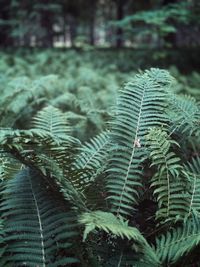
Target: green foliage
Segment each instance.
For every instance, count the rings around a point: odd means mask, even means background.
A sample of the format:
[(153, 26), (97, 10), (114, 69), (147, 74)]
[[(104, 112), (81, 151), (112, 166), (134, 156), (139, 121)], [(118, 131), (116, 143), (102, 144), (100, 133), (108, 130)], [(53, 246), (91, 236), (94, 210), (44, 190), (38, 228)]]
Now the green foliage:
[(58, 142), (71, 141), (75, 141), (73, 142), (77, 141), (71, 137), (69, 141), (71, 130), (71, 129), (67, 124), (66, 118), (64, 114), (58, 109), (55, 108), (51, 106), (48, 106), (40, 111), (34, 118), (33, 123), (33, 127), (42, 131), (47, 134), (52, 136), (54, 140)]
[(185, 165), (185, 170), (187, 174), (187, 176), (189, 180), (189, 194), (188, 198), (189, 204), (189, 213), (197, 213), (199, 214), (200, 209), (199, 211), (200, 192), (200, 159), (199, 157), (197, 158), (192, 158), (192, 160)]
[[(35, 96), (25, 99), (23, 105), (17, 110), (17, 99), (5, 96), (6, 90), (2, 91), (2, 103), (9, 101), (8, 113), (4, 113), (5, 127), (0, 129), (0, 145), (1, 157), (0, 161), (1, 213), (0, 242), (1, 266), (22, 266), (25, 261), (27, 266), (77, 266), (120, 267), (145, 266), (160, 267), (165, 265), (172, 266), (190, 266), (186, 263), (194, 263), (197, 256), (195, 250), (199, 243), (199, 212), (200, 194), (199, 187), (200, 159), (198, 150), (200, 135), (198, 128), (200, 116), (198, 101), (193, 98), (175, 94), (180, 88), (168, 71), (152, 68), (134, 76), (118, 94), (115, 108), (110, 108), (111, 99), (116, 85), (120, 83), (123, 75), (114, 79), (109, 75), (102, 79), (103, 71), (95, 74), (81, 65), (78, 71), (77, 85), (72, 78), (76, 74), (75, 67), (69, 70), (69, 76), (63, 74), (60, 80), (54, 75), (35, 79), (26, 78), (20, 86)], [(20, 112), (22, 106), (30, 110), (25, 117), (21, 112), (20, 119), (13, 124), (16, 112)], [(109, 129), (105, 130), (105, 122), (111, 117)], [(17, 89), (9, 87), (8, 96)], [(84, 128), (83, 133), (77, 134), (76, 129)], [(6, 116), (13, 122), (6, 124)], [(191, 257), (189, 261), (185, 261), (189, 252)], [(102, 86), (99, 90), (96, 80)], [(106, 94), (108, 85), (112, 87)], [(104, 81), (110, 77), (109, 83)], [(12, 111), (12, 103), (16, 105)], [(19, 97), (24, 97), (21, 91)], [(108, 94), (108, 100), (104, 102)]]
[(168, 264), (174, 263), (181, 258), (185, 254), (190, 252), (193, 248), (199, 244), (200, 240), (200, 225), (199, 218), (194, 215), (193, 214), (192, 218), (186, 220), (183, 225), (173, 229), (165, 234), (162, 235), (156, 239), (156, 253), (163, 264)]
[(151, 185), (153, 187), (154, 193), (152, 193), (156, 196), (158, 204), (158, 210), (156, 214), (157, 219), (161, 218), (163, 219), (169, 220), (174, 218), (178, 220), (180, 217), (184, 218), (187, 214), (187, 196), (185, 192), (184, 184), (184, 180), (179, 177), (181, 173), (183, 168), (180, 164), (180, 159), (174, 153), (170, 151), (170, 148), (173, 144), (178, 145), (175, 141), (169, 139), (168, 134), (160, 129), (152, 128), (148, 134), (147, 137), (150, 153), (150, 158), (152, 162), (151, 166), (157, 166), (157, 171), (152, 178)]
[(116, 113), (116, 119), (113, 123), (112, 130), (112, 139), (115, 144), (113, 148), (112, 155), (108, 169), (108, 181), (107, 186), (109, 195), (108, 199), (110, 200), (114, 212), (116, 212), (117, 216), (132, 213), (133, 205), (137, 203), (137, 199), (139, 198), (138, 189), (142, 187), (141, 176), (142, 178), (142, 162), (145, 155), (144, 144), (145, 146), (145, 136), (147, 133), (149, 128), (155, 126), (161, 126), (166, 123), (166, 119), (164, 116), (164, 110), (166, 106), (166, 86), (169, 86), (172, 78), (163, 71), (158, 72), (153, 69), (150, 72), (146, 71), (144, 74), (136, 76), (134, 80), (126, 85), (124, 90), (119, 95)]
[(129, 240), (133, 239), (134, 240), (141, 243), (145, 243), (144, 239), (140, 233), (139, 232), (137, 228), (131, 227), (128, 226), (128, 222), (124, 222), (122, 218), (117, 219), (112, 213), (108, 213), (100, 211), (94, 211), (96, 212), (86, 213), (82, 214), (79, 221), (86, 226), (83, 238), (84, 242), (87, 238), (87, 236), (90, 232), (95, 230), (95, 228), (102, 230), (103, 230), (108, 233), (112, 233), (113, 235), (118, 236), (122, 238), (126, 238)]
[(194, 20), (193, 14), (193, 10), (190, 3), (183, 1), (177, 3), (160, 6), (156, 8), (144, 11), (139, 11), (132, 15), (127, 16), (120, 21), (113, 22), (112, 25), (120, 27), (133, 36), (133, 33), (139, 37), (152, 36), (153, 39), (159, 38), (158, 42), (164, 42), (166, 47), (171, 45), (162, 39), (172, 33), (176, 33), (180, 24), (185, 26), (189, 24)]
[[(75, 222), (76, 218), (74, 214), (69, 212), (64, 204), (52, 189), (47, 187), (47, 182), (37, 173), (29, 169), (26, 169), (21, 172), (13, 179), (7, 182), (2, 192), (1, 215), (4, 219), (4, 229), (5, 233), (3, 239), (6, 244), (6, 251), (1, 259), (1, 266), (7, 266), (7, 264), (20, 266), (24, 265), (33, 266), (60, 266), (60, 263), (67, 265), (77, 261), (77, 259), (73, 258), (70, 250), (71, 244), (70, 239), (73, 239), (76, 234)], [(59, 254), (59, 250), (65, 250), (66, 255), (63, 257)], [(54, 197), (52, 199), (52, 193)]]
[(83, 175), (85, 176), (86, 182), (93, 182), (98, 174), (102, 172), (103, 168), (105, 168), (105, 162), (108, 157), (109, 148), (111, 144), (110, 143), (110, 139), (109, 132), (102, 132), (102, 133), (90, 140), (90, 142), (86, 142), (80, 149), (80, 153), (77, 158), (75, 164), (76, 168), (82, 170), (83, 170)]
[(145, 257), (149, 258), (149, 262), (150, 262), (156, 266), (160, 263), (159, 262), (153, 250), (148, 244), (144, 237), (142, 235), (138, 230), (137, 228), (128, 226), (128, 221), (124, 221), (122, 217), (118, 218), (111, 213), (104, 212), (100, 211), (96, 211), (94, 212), (86, 213), (82, 214), (79, 220), (80, 222), (81, 223), (85, 225), (85, 229), (83, 237), (84, 242), (85, 241), (89, 233), (97, 228), (97, 229), (102, 230), (109, 234), (114, 236), (116, 239), (116, 237), (120, 237), (123, 239), (127, 239), (132, 241), (133, 243), (136, 242), (136, 244), (132, 244), (132, 249), (135, 250), (133, 249), (139, 250), (136, 252), (146, 253)]
[(193, 134), (197, 136), (199, 135), (198, 130), (199, 132), (199, 116), (200, 112), (199, 105), (195, 99), (189, 96), (185, 95), (176, 95), (172, 94), (169, 99), (169, 101), (171, 105), (169, 111), (169, 116), (171, 123), (172, 127), (171, 134), (175, 132), (175, 133), (178, 132), (179, 134), (183, 134), (188, 137), (189, 136)]

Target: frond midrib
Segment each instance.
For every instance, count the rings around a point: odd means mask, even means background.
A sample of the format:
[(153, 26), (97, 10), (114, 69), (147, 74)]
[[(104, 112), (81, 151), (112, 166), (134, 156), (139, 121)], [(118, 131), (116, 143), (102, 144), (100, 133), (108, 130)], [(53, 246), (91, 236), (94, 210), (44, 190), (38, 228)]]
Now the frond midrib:
[(33, 188), (32, 182), (29, 174), (29, 181), (31, 190), (35, 205), (36, 208), (38, 221), (40, 233), (41, 244), (42, 260), (42, 266), (45, 267), (46, 267), (45, 249), (44, 242), (43, 230), (42, 223), (40, 213), (40, 212), (38, 204)]
[[(186, 236), (187, 237), (183, 237), (179, 239), (178, 239), (175, 241), (173, 241), (167, 244), (168, 245), (163, 245), (162, 243), (162, 248), (160, 248), (156, 249), (156, 252), (158, 252), (164, 249), (164, 248), (168, 248), (178, 243), (183, 242), (190, 238), (192, 238), (198, 236), (199, 236), (199, 242), (200, 240), (200, 231), (199, 233)], [(194, 242), (196, 243), (197, 241), (195, 240)]]
[(122, 189), (120, 197), (119, 204), (117, 211), (117, 217), (118, 217), (120, 212), (122, 201), (123, 196), (126, 186), (128, 178), (128, 177), (132, 163), (134, 157), (135, 151), (135, 147), (136, 149), (135, 143), (138, 138), (138, 135), (140, 123), (142, 111), (143, 103), (146, 90), (146, 87), (143, 87), (143, 92), (140, 104), (140, 108), (138, 117), (137, 124), (136, 128), (135, 135), (133, 142), (133, 147), (132, 152), (128, 166), (127, 171), (127, 173), (124, 180), (124, 184)]

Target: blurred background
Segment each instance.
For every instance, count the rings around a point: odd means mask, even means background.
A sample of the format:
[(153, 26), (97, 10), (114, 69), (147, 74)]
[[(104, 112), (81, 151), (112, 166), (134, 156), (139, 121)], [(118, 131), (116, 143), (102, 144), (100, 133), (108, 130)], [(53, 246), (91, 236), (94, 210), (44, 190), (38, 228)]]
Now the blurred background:
[(0, 122), (3, 127), (28, 128), (31, 118), (44, 106), (51, 105), (63, 111), (73, 126), (74, 135), (84, 141), (107, 127), (106, 123), (112, 115), (112, 107), (115, 103), (118, 89), (122, 88), (125, 82), (131, 80), (138, 71), (153, 67), (166, 68), (176, 79), (175, 91), (180, 94), (187, 94), (200, 101), (200, 92), (199, 88), (200, 80), (200, 0), (75, 0), (0, 0)]
[(123, 47), (140, 48), (164, 48), (190, 47), (194, 48), (200, 45), (200, 0), (134, 0), (75, 0), (77, 1), (65, 0), (1, 0), (0, 19), (0, 47), (79, 47), (84, 45), (88, 45), (100, 47), (115, 47), (119, 48)]

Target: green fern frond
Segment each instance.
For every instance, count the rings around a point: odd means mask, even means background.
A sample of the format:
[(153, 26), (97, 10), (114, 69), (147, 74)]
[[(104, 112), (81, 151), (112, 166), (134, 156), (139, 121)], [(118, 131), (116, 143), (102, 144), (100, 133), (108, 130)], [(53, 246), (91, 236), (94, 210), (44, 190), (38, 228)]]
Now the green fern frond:
[(188, 194), (189, 210), (189, 215), (193, 212), (200, 212), (200, 158), (196, 157), (198, 158), (192, 158), (191, 162), (188, 162), (188, 163), (184, 165), (184, 170), (186, 173), (187, 177), (189, 180), (188, 190), (189, 194)]
[(156, 253), (162, 264), (168, 264), (168, 266), (172, 266), (170, 264), (177, 262), (182, 256), (188, 253), (200, 243), (200, 221), (198, 217), (194, 215), (193, 214), (192, 218), (188, 218), (180, 228), (180, 226), (176, 228), (173, 229), (165, 234), (162, 235), (156, 239)]
[(71, 143), (71, 139), (54, 139), (54, 136), (46, 131), (41, 129), (21, 130), (8, 130), (0, 131), (0, 136), (1, 146), (4, 152), (6, 152), (10, 154), (14, 157), (20, 162), (27, 166), (31, 167), (37, 170), (46, 177), (51, 177), (58, 185), (59, 190), (60, 190), (65, 198), (72, 203), (74, 207), (85, 210), (84, 197), (82, 193), (83, 189), (83, 184), (81, 183), (81, 179), (79, 179), (83, 172), (72, 168), (72, 162), (74, 161), (74, 157), (77, 150), (77, 144), (75, 138)]
[[(61, 198), (48, 188), (48, 184), (35, 172), (26, 168), (14, 178), (8, 181), (5, 188), (2, 193), (3, 195), (3, 200), (0, 209), (2, 213), (2, 217), (5, 221), (4, 230), (5, 232), (4, 241), (7, 245), (6, 250), (3, 256), (3, 260), (12, 265), (22, 266), (24, 264), (28, 266), (60, 266), (59, 262), (61, 260), (66, 264), (73, 262), (77, 262), (77, 259), (71, 257), (72, 254), (70, 250), (71, 242), (70, 240), (77, 234), (76, 231), (75, 215), (71, 212), (66, 211), (65, 205)], [(58, 252), (64, 248), (66, 253), (64, 257)], [(52, 199), (52, 193), (54, 197)]]
[(179, 177), (179, 173), (181, 172), (183, 168), (180, 163), (180, 159), (172, 152), (170, 150), (170, 146), (173, 144), (177, 145), (176, 141), (170, 140), (167, 133), (161, 129), (157, 128), (152, 128), (146, 137), (150, 152), (150, 157), (152, 162), (151, 166), (156, 166), (157, 170), (155, 174), (152, 179), (151, 186), (154, 190), (154, 194), (157, 200), (159, 209), (156, 214), (157, 219), (179, 219), (184, 217), (188, 212), (187, 199), (187, 195), (185, 191), (184, 185), (184, 181)]
[(175, 82), (175, 79), (171, 76), (169, 72), (163, 69), (153, 68), (149, 69), (151, 70), (147, 70), (145, 71), (150, 78), (154, 81), (162, 86), (165, 86), (167, 91), (168, 88), (170, 90), (171, 85)]
[(92, 211), (94, 212), (84, 213), (80, 216), (79, 222), (85, 225), (85, 228), (83, 238), (84, 242), (87, 238), (88, 234), (96, 229), (105, 231), (107, 233), (113, 236), (122, 238), (123, 239), (131, 240), (131, 241), (136, 244), (132, 244), (132, 249), (133, 249), (137, 248), (141, 253), (145, 254), (146, 259), (148, 258), (149, 261), (155, 264), (152, 266), (157, 266), (159, 265), (159, 261), (156, 256), (154, 251), (149, 245), (138, 229), (134, 227), (128, 226), (128, 221), (124, 221), (122, 217), (118, 218), (113, 214), (111, 213), (100, 211)]
[(16, 84), (15, 83), (14, 88), (9, 89), (9, 88), (10, 87), (6, 88), (5, 92), (2, 92), (0, 103), (1, 108), (0, 109), (0, 117), (1, 125), (10, 126), (12, 126), (15, 121), (17, 116), (19, 119), (22, 110), (29, 105), (29, 103), (32, 97), (30, 90), (28, 90), (21, 85), (18, 88)]
[(0, 262), (1, 266), (5, 266), (6, 267), (6, 261), (3, 257), (4, 252), (5, 254), (6, 247), (6, 243), (4, 241), (5, 234), (4, 227), (4, 221), (2, 219), (2, 215), (0, 218)]
[[(120, 92), (117, 103), (115, 120), (112, 124), (111, 139), (114, 145), (110, 159), (110, 163), (108, 169), (108, 178), (107, 187), (109, 196), (108, 198), (112, 206), (114, 212), (118, 215), (130, 215), (133, 211), (133, 205), (137, 204), (138, 193), (141, 187), (142, 166), (141, 165), (146, 152), (144, 148), (145, 142), (145, 137), (150, 127), (159, 126), (166, 124), (166, 119), (164, 114), (166, 106), (166, 84), (170, 84), (172, 77), (165, 71), (153, 69), (135, 77), (132, 82), (129, 82), (125, 87), (125, 89)], [(165, 76), (162, 84), (162, 79), (158, 79), (159, 73)]]
[[(67, 124), (66, 118), (64, 114), (58, 109), (51, 106), (48, 106), (39, 111), (33, 120), (33, 124), (34, 128), (39, 129), (46, 132), (52, 136), (56, 139), (66, 140), (69, 137), (71, 130), (71, 129)], [(71, 136), (71, 140), (73, 139)]]
[(200, 135), (199, 125), (200, 117), (200, 109), (199, 105), (195, 99), (193, 97), (185, 95), (181, 95), (169, 94), (169, 107), (168, 114), (171, 126), (170, 132), (171, 131), (170, 135), (175, 132), (176, 133), (182, 133), (182, 136), (187, 136), (187, 137), (193, 134), (198, 135)]
[(75, 163), (75, 167), (78, 169), (82, 170), (86, 170), (85, 175), (83, 172), (83, 176), (82, 178), (86, 184), (92, 181), (94, 181), (95, 177), (101, 172), (105, 166), (105, 161), (108, 156), (110, 143), (109, 132), (105, 131), (90, 140), (90, 142), (86, 142), (80, 149), (80, 153), (77, 158)]
[(80, 209), (85, 211), (84, 197), (82, 193), (83, 187), (79, 178), (82, 173), (72, 169), (72, 163), (74, 158), (75, 152), (77, 148), (68, 143), (64, 142), (61, 147), (60, 141), (58, 143), (53, 140), (51, 135), (44, 131), (36, 129), (18, 131), (20, 130), (10, 131), (12, 130), (1, 131), (0, 141), (4, 152), (11, 154), (17, 160), (25, 165), (33, 168), (39, 171), (44, 177), (48, 177), (54, 180), (57, 184), (60, 191), (66, 199), (72, 203), (74, 207), (82, 208)]
[(132, 239), (141, 243), (145, 243), (145, 239), (144, 238), (138, 230), (137, 228), (128, 226), (128, 222), (124, 221), (121, 217), (119, 220), (116, 216), (111, 213), (100, 211), (92, 211), (94, 212), (84, 213), (80, 216), (79, 222), (85, 225), (86, 226), (83, 238), (84, 242), (85, 241), (89, 233), (97, 228), (98, 229), (122, 238), (126, 238), (130, 241)]
[(23, 165), (14, 159), (7, 156), (9, 155), (1, 155), (0, 160), (0, 180), (6, 180), (10, 178), (10, 177), (14, 177), (20, 170), (22, 166)]

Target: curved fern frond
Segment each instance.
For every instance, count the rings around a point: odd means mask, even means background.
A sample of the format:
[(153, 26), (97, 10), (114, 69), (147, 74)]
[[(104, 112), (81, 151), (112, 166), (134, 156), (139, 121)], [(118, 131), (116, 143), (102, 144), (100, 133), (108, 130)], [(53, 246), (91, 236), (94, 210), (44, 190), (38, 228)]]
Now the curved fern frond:
[(103, 164), (108, 156), (109, 150), (110, 141), (109, 132), (105, 131), (90, 140), (90, 142), (86, 142), (80, 149), (81, 153), (78, 156), (75, 163), (75, 167), (80, 170), (86, 170), (86, 171), (83, 175), (82, 179), (85, 180), (82, 182), (88, 183), (92, 181), (94, 181), (95, 178), (104, 168)]
[(31, 99), (33, 95), (32, 95), (31, 91), (26, 89), (25, 86), (20, 83), (20, 86), (16, 84), (13, 80), (13, 85), (10, 84), (6, 89), (5, 92), (0, 92), (2, 93), (1, 98), (3, 101), (0, 100), (0, 117), (1, 125), (10, 126), (12, 126), (15, 122), (15, 121), (21, 117), (23, 112), (22, 111), (30, 105)]
[(95, 230), (95, 229), (102, 230), (111, 235), (115, 237), (119, 237), (123, 239), (131, 240), (134, 244), (132, 244), (132, 249), (136, 248), (147, 257), (150, 262), (156, 264), (152, 266), (157, 266), (159, 265), (159, 261), (154, 251), (147, 242), (138, 229), (134, 227), (128, 226), (128, 221), (124, 221), (122, 217), (118, 218), (114, 215), (111, 213), (100, 211), (93, 211), (95, 212), (83, 213), (80, 217), (79, 222), (85, 225), (85, 229), (83, 237), (83, 241), (85, 241), (89, 233)]
[[(4, 242), (8, 245), (2, 259), (13, 266), (23, 266), (24, 264), (28, 266), (60, 266), (59, 262), (61, 261), (67, 265), (78, 260), (70, 256), (73, 255), (70, 250), (71, 243), (70, 239), (76, 235), (76, 229), (75, 216), (72, 212), (66, 211), (65, 204), (61, 198), (50, 190), (42, 178), (35, 172), (26, 168), (18, 174), (15, 178), (8, 181), (2, 193), (3, 195), (3, 200), (0, 209), (2, 213), (2, 217), (5, 221), (4, 228), (5, 235)], [(66, 253), (62, 258), (62, 253), (58, 253), (64, 249)], [(51, 197), (53, 193), (54, 198)]]
[(15, 176), (20, 170), (22, 166), (23, 165), (14, 159), (8, 158), (9, 157), (5, 155), (5, 156), (0, 157), (0, 181), (2, 181), (10, 178), (11, 177)]
[(163, 69), (155, 68), (150, 68), (152, 69), (148, 70), (145, 71), (150, 78), (157, 83), (163, 87), (165, 87), (165, 90), (171, 90), (171, 86), (175, 81), (175, 79), (171, 76), (169, 72)]
[(75, 152), (77, 148), (68, 143), (60, 144), (54, 142), (51, 137), (45, 132), (41, 130), (31, 130), (17, 130), (13, 131), (9, 130), (0, 132), (1, 134), (0, 138), (1, 144), (3, 151), (8, 153), (12, 155), (13, 157), (26, 166), (33, 168), (39, 172), (45, 177), (52, 178), (57, 184), (64, 197), (73, 204), (73, 206), (81, 208), (83, 210), (85, 210), (84, 197), (82, 193), (82, 186), (80, 178), (80, 172), (72, 169), (72, 163), (74, 159)]
[(70, 137), (70, 141), (74, 140), (75, 139), (70, 136), (71, 131), (71, 127), (67, 125), (67, 123), (65, 115), (58, 109), (52, 106), (48, 106), (39, 111), (33, 120), (33, 124), (34, 128), (39, 129), (49, 134), (54, 137), (54, 138), (59, 140), (60, 139), (64, 141), (64, 140), (68, 140)]
[(189, 184), (188, 193), (189, 191), (188, 199), (189, 205), (189, 215), (193, 212), (200, 212), (200, 158), (192, 158), (191, 162), (189, 162), (183, 166), (185, 167), (184, 169), (189, 180)]
[(138, 230), (137, 228), (128, 226), (128, 222), (124, 222), (122, 218), (118, 219), (116, 216), (111, 213), (100, 211), (92, 211), (94, 212), (84, 213), (80, 216), (79, 222), (85, 225), (86, 226), (83, 238), (84, 242), (86, 239), (88, 234), (96, 229), (103, 230), (108, 233), (118, 236), (122, 238), (126, 238), (130, 241), (132, 239), (141, 243), (145, 243), (145, 239), (144, 238)]
[(188, 218), (184, 223), (182, 227), (178, 227), (173, 229), (165, 234), (161, 235), (160, 237), (156, 239), (156, 253), (162, 264), (168, 264), (168, 266), (173, 263), (177, 262), (183, 255), (188, 253), (195, 247), (200, 243), (200, 221), (198, 217), (194, 215), (193, 214), (192, 218)]
[(181, 95), (169, 94), (169, 107), (168, 114), (171, 126), (171, 131), (170, 135), (175, 132), (175, 133), (178, 132), (183, 134), (187, 136), (189, 135), (189, 136), (193, 134), (198, 135), (200, 135), (199, 127), (200, 115), (200, 110), (199, 106), (197, 102), (193, 97), (185, 95)]
[(2, 215), (0, 218), (0, 262), (2, 266), (6, 266), (6, 260), (3, 259), (3, 254), (5, 253), (6, 247), (6, 243), (4, 241), (5, 232), (4, 231), (4, 223), (2, 219), (1, 220)]
[[(110, 163), (108, 169), (108, 180), (107, 185), (110, 203), (111, 203), (113, 211), (118, 215), (130, 215), (133, 211), (133, 207), (137, 202), (138, 196), (138, 192), (142, 186), (141, 184), (142, 168), (141, 164), (146, 153), (144, 148), (145, 142), (145, 137), (150, 127), (159, 126), (166, 124), (166, 119), (164, 113), (166, 106), (166, 85), (170, 84), (171, 78), (167, 71), (153, 69), (140, 75), (138, 75), (124, 87), (126, 88), (120, 92), (117, 103), (115, 120), (112, 124), (111, 137), (114, 147), (110, 159)], [(166, 73), (165, 78), (162, 84), (162, 79), (158, 79), (160, 71), (161, 74)]]
[(180, 179), (179, 174), (182, 169), (179, 158), (172, 152), (170, 152), (170, 147), (173, 143), (177, 145), (176, 141), (170, 140), (167, 133), (161, 129), (157, 128), (152, 128), (149, 132), (147, 136), (147, 144), (149, 145), (150, 155), (152, 162), (151, 166), (156, 166), (157, 170), (155, 174), (152, 179), (151, 185), (154, 189), (154, 195), (156, 196), (159, 208), (156, 214), (157, 219), (179, 219), (185, 217), (188, 212), (187, 195), (184, 186), (184, 181)]

